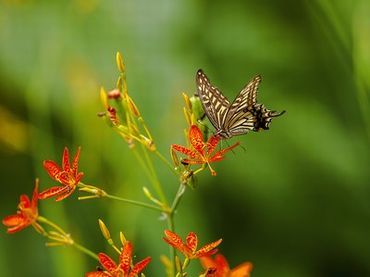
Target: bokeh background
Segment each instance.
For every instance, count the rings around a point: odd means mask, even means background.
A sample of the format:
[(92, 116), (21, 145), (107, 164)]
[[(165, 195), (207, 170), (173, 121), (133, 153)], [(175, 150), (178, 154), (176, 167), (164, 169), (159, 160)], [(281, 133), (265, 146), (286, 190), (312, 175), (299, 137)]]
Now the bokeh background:
[[(101, 186), (112, 193), (129, 198), (145, 201), (141, 188), (150, 185), (124, 141), (95, 115), (103, 109), (99, 100), (99, 87), (114, 88), (117, 75), (114, 53), (121, 51), (126, 62), (129, 92), (139, 106), (152, 131), (159, 149), (168, 157), (170, 143), (184, 143), (183, 130), (185, 126), (182, 110), (181, 92), (193, 93), (195, 89), (194, 75), (197, 69), (202, 68), (230, 99), (257, 73), (263, 76), (258, 99), (270, 108), (288, 112), (272, 122), (270, 131), (249, 134), (238, 138), (246, 150), (238, 149), (215, 167), (219, 175), (212, 178), (207, 170), (199, 176), (197, 189), (187, 191), (176, 217), (176, 227), (179, 234), (195, 231), (199, 236), (201, 244), (221, 238), (225, 239), (219, 249), (233, 266), (248, 260), (254, 262), (253, 276), (337, 276), (370, 276), (370, 189), (369, 156), (370, 124), (369, 103), (370, 69), (370, 2), (366, 0), (330, 1), (261, 0), (237, 1), (147, 1), (75, 0), (61, 1), (1, 0), (0, 6), (0, 113), (1, 217), (14, 213), (21, 193), (31, 194), (35, 178), (40, 176), (42, 189), (52, 185), (52, 181), (43, 170), (42, 161), (48, 158), (59, 161), (64, 146), (69, 146), (73, 154), (78, 144), (82, 146), (80, 167), (85, 173), (84, 182)], [(114, 256), (101, 234), (97, 223), (98, 217), (105, 221), (117, 242), (120, 229), (136, 245), (135, 253), (138, 259), (151, 255), (153, 260), (147, 270), (147, 276), (165, 276), (159, 261), (159, 254), (167, 254), (168, 248), (162, 240), (165, 224), (156, 212), (108, 200), (78, 201), (76, 193), (61, 203), (46, 199), (40, 205), (41, 213), (58, 223), (71, 233), (75, 240), (96, 252), (105, 251)], [(82, 276), (97, 265), (96, 261), (67, 247), (46, 248), (44, 239), (31, 228), (11, 236), (2, 228), (0, 235), (0, 276)], [(168, 197), (173, 197), (179, 182), (159, 160), (153, 158)], [(201, 269), (195, 262), (190, 276), (197, 276)]]

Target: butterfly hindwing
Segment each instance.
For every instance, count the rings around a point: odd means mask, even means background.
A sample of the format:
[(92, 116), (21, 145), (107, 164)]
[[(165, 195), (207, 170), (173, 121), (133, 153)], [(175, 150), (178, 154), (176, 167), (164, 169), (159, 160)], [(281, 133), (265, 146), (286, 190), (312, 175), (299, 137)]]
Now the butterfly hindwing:
[(256, 98), (259, 84), (262, 80), (260, 76), (257, 76), (249, 82), (241, 91), (235, 99), (229, 108), (224, 124), (223, 129), (228, 130), (231, 136), (239, 135), (244, 134), (254, 129), (254, 123), (257, 121), (253, 113), (253, 109), (256, 103)]

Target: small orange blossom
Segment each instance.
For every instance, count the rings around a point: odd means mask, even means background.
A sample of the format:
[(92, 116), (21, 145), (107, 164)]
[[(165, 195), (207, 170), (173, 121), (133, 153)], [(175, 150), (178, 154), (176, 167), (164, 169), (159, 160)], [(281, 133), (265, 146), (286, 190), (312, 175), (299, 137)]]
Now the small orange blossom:
[(78, 164), (81, 147), (79, 147), (71, 165), (70, 163), (69, 152), (67, 147), (64, 148), (62, 163), (62, 169), (53, 161), (49, 160), (44, 161), (43, 165), (46, 171), (47, 171), (51, 178), (57, 181), (63, 185), (61, 186), (55, 186), (48, 189), (44, 191), (39, 194), (39, 199), (44, 199), (56, 196), (56, 201), (60, 201), (72, 194), (75, 189), (77, 185), (83, 177), (83, 173), (81, 172), (78, 173)]
[(166, 242), (181, 252), (189, 259), (195, 259), (200, 257), (205, 256), (211, 255), (217, 252), (216, 247), (222, 242), (222, 238), (216, 241), (208, 244), (204, 246), (197, 250), (198, 241), (197, 236), (193, 231), (189, 233), (186, 238), (186, 243), (183, 243), (182, 239), (175, 233), (168, 230), (164, 231), (166, 237), (163, 238), (165, 242)]
[(230, 269), (229, 265), (226, 259), (223, 255), (219, 254), (213, 259), (209, 256), (200, 257), (200, 261), (204, 269), (208, 270), (205, 276), (208, 277), (250, 277), (250, 272), (252, 271), (253, 267), (252, 263), (248, 262), (243, 263), (233, 269)]
[(2, 221), (3, 224), (8, 227), (7, 233), (11, 234), (19, 231), (31, 225), (33, 225), (38, 230), (42, 229), (40, 225), (36, 221), (38, 217), (38, 210), (37, 206), (38, 202), (38, 179), (36, 179), (35, 184), (34, 192), (33, 193), (32, 200), (30, 200), (28, 196), (23, 193), (20, 197), (20, 201), (18, 205), (18, 209), (17, 214), (12, 215), (5, 217)]
[(120, 255), (120, 262), (118, 265), (107, 255), (103, 253), (98, 253), (99, 260), (101, 264), (105, 270), (103, 271), (98, 271), (86, 273), (85, 277), (134, 277), (138, 275), (148, 264), (152, 258), (148, 257), (137, 263), (131, 268), (133, 246), (131, 242), (127, 241), (124, 246), (122, 251)]
[(220, 161), (223, 159), (225, 154), (232, 149), (239, 145), (239, 142), (227, 148), (221, 150), (213, 154), (214, 150), (221, 139), (221, 137), (217, 135), (212, 135), (206, 143), (204, 140), (203, 135), (200, 129), (196, 125), (192, 125), (189, 130), (188, 137), (192, 148), (188, 148), (180, 145), (174, 144), (171, 145), (171, 148), (188, 156), (188, 158), (181, 160), (186, 164), (208, 164), (212, 175), (215, 176), (216, 172), (212, 168), (209, 163)]

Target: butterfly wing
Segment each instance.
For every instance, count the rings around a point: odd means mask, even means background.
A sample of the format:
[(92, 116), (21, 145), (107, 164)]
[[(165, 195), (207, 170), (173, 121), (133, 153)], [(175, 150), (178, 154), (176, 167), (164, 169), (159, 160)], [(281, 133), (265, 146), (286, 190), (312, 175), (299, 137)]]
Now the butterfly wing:
[(198, 70), (196, 75), (197, 93), (200, 99), (206, 114), (212, 124), (216, 129), (218, 131), (222, 129), (223, 123), (228, 112), (230, 104), (227, 98), (223, 95), (219, 89), (213, 86), (208, 78), (204, 72), (200, 69)]
[(254, 130), (254, 126), (257, 119), (254, 113), (254, 106), (256, 105), (256, 101), (257, 96), (258, 86), (262, 80), (260, 76), (258, 75), (247, 84), (241, 91), (230, 106), (225, 119), (222, 128), (228, 132), (230, 136), (245, 134), (249, 131)]

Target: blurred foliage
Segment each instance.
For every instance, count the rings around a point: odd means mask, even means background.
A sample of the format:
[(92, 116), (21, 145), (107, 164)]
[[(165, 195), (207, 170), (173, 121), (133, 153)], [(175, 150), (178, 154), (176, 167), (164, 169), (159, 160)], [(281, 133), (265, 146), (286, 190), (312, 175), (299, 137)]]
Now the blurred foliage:
[[(206, 171), (200, 176), (197, 190), (187, 192), (176, 217), (177, 231), (182, 237), (189, 231), (195, 231), (200, 236), (200, 244), (223, 237), (220, 249), (233, 266), (247, 260), (255, 264), (253, 276), (370, 276), (370, 242), (368, 238), (370, 227), (370, 127), (369, 104), (370, 72), (370, 4), (368, 0), (342, 1), (269, 1), (265, 0), (231, 1), (116, 1), (80, 0), (58, 1), (2, 0), (0, 6), (0, 155), (2, 192), (1, 196), (1, 218), (14, 212), (20, 193), (31, 194), (35, 176), (41, 177), (41, 189), (53, 184), (42, 168), (43, 159), (58, 160), (65, 144), (74, 152), (78, 145), (82, 146), (80, 167), (85, 173), (84, 182), (103, 186), (108, 191), (129, 198), (145, 200), (140, 187), (149, 185), (125, 143), (95, 115), (102, 110), (99, 100), (99, 85), (113, 89), (116, 80), (115, 51), (122, 51), (127, 65), (129, 90), (142, 112), (161, 151), (167, 155), (170, 143), (183, 143), (182, 91), (195, 92), (194, 74), (198, 68), (204, 69), (212, 81), (231, 99), (256, 73), (263, 76), (258, 99), (269, 108), (288, 111), (283, 116), (274, 120), (269, 131), (238, 137), (247, 151), (239, 148), (216, 167), (219, 176), (211, 177)], [(53, 219), (70, 232), (77, 241), (96, 252), (105, 251), (112, 254), (99, 231), (98, 218), (104, 219), (117, 241), (120, 229), (135, 245), (135, 253), (139, 259), (149, 255), (153, 258), (146, 276), (164, 276), (159, 260), (160, 253), (167, 254), (168, 248), (161, 239), (165, 225), (154, 212), (107, 200), (78, 201), (76, 194), (59, 204), (50, 199), (41, 202), (41, 213)], [(95, 269), (96, 262), (70, 248), (45, 248), (43, 239), (30, 228), (11, 236), (3, 229), (0, 242), (0, 265), (3, 276), (82, 276), (84, 272)], [(168, 195), (173, 197), (178, 182), (157, 159), (158, 169)]]

